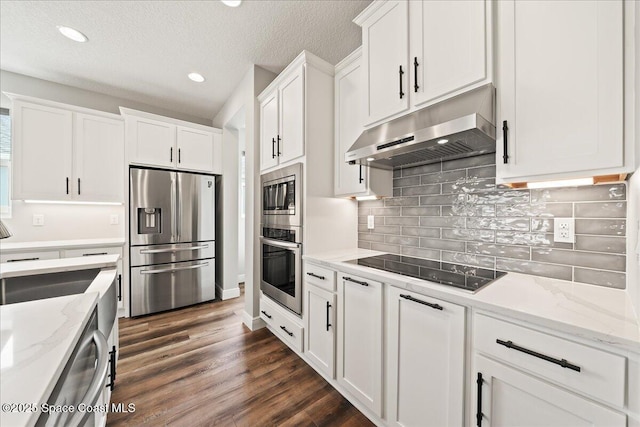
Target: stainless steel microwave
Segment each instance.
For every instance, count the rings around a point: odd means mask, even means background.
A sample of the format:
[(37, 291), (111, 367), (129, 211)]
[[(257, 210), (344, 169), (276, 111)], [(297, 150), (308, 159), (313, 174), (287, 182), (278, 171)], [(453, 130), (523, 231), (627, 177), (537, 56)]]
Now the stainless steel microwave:
[(302, 227), (302, 164), (298, 163), (293, 165), (279, 169), (261, 176), (262, 198), (262, 226), (287, 226)]

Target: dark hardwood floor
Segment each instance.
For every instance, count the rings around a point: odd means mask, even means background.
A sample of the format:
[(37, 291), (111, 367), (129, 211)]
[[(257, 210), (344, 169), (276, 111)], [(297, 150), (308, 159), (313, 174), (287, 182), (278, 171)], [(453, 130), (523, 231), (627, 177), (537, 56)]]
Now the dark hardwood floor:
[(241, 298), (202, 304), (188, 308), (135, 319), (120, 319), (120, 353), (116, 386), (111, 399), (113, 403), (135, 404), (135, 413), (108, 413), (107, 426), (156, 426), (165, 425), (188, 426), (366, 426), (374, 425), (290, 349), (265, 328), (252, 332), (242, 325), (241, 315), (245, 300)]

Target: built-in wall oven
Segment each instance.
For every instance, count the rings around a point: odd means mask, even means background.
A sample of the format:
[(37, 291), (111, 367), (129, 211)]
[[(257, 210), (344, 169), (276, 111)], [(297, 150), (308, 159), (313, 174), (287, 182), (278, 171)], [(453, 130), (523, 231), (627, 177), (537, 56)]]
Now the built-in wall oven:
[(260, 242), (261, 246), (261, 289), (264, 294), (300, 316), (302, 312), (301, 262), (302, 250), (302, 200), (301, 196), (302, 182), (302, 164), (298, 163), (261, 176), (262, 192), (262, 218)]

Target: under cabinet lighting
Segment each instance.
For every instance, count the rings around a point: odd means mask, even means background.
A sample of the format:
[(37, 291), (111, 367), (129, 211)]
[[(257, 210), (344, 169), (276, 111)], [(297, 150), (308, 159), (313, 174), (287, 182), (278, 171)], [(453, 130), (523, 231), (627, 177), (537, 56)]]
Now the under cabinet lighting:
[(372, 157), (370, 157), (366, 159), (369, 163), (370, 162), (376, 160)]
[(79, 31), (73, 28), (64, 26), (57, 26), (58, 31), (63, 35), (68, 38), (74, 41), (78, 42), (83, 43), (88, 41), (88, 37)]
[(200, 74), (195, 72), (191, 72), (193, 73), (188, 74), (188, 78), (193, 81), (199, 83), (201, 83), (205, 81), (205, 77)]
[(441, 145), (442, 145), (447, 143), (448, 141), (448, 139), (441, 139), (436, 142)]
[(227, 6), (232, 7), (239, 7), (242, 2), (242, 0), (221, 0), (221, 2)]
[(356, 196), (356, 200), (359, 201), (375, 200), (379, 198), (379, 197), (374, 195), (371, 195), (367, 196)]
[(24, 200), (25, 203), (34, 204), (56, 204), (79, 205), (105, 205), (122, 206), (124, 203), (112, 202), (99, 202), (77, 201), (67, 201), (45, 200)]
[(571, 179), (552, 181), (533, 182), (527, 183), (527, 188), (534, 189), (546, 188), (559, 187), (568, 187), (590, 185), (594, 185), (594, 177), (589, 178)]

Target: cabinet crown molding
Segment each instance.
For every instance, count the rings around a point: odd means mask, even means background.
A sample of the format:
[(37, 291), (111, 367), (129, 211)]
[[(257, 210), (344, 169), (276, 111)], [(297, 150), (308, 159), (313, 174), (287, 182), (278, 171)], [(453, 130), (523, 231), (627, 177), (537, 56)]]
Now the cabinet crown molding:
[(216, 133), (222, 133), (222, 130), (217, 128), (196, 123), (181, 120), (155, 114), (133, 109), (122, 107), (118, 107), (123, 117), (131, 116), (141, 118), (149, 119), (185, 127)]
[(378, 0), (373, 2), (358, 15), (354, 18), (352, 22), (359, 26), (363, 26), (364, 23), (384, 5), (389, 0)]
[(337, 74), (355, 62), (360, 60), (362, 56), (362, 46), (360, 46), (342, 60), (335, 66), (335, 74)]
[(46, 99), (8, 92), (1, 92), (5, 95), (13, 102), (18, 101), (23, 101), (44, 106), (59, 108), (67, 110), (76, 113), (90, 114), (95, 116), (99, 116), (116, 120), (124, 120), (120, 115), (103, 111), (74, 105)]

